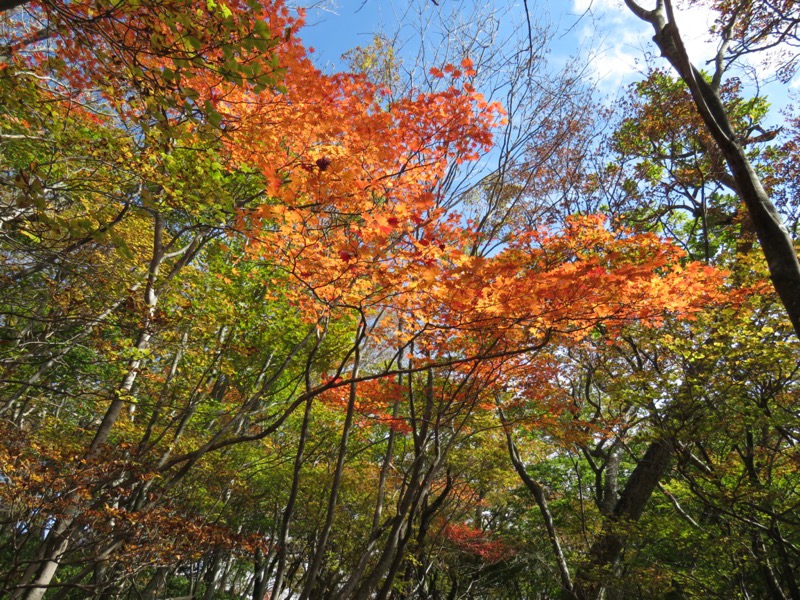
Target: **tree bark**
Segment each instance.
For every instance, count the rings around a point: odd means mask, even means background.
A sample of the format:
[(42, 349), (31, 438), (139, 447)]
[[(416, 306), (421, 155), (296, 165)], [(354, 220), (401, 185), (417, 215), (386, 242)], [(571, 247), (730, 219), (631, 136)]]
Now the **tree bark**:
[(357, 398), (357, 384), (355, 380), (359, 376), (361, 344), (366, 333), (366, 323), (362, 321), (356, 337), (352, 377), (354, 381), (351, 385), (348, 403), (332, 485), (326, 513), (326, 520), (319, 538), (316, 550), (310, 564), (303, 589), (299, 600), (308, 600), (311, 596), (317, 581), (334, 519), (344, 467), (348, 444), (354, 418), (355, 406)]
[(165, 585), (171, 570), (171, 567), (158, 567), (142, 593), (142, 600), (157, 600), (160, 591)]
[[(429, 492), (434, 479), (442, 465), (446, 454), (438, 443), (434, 441), (434, 456), (426, 470), (426, 454), (431, 440), (429, 434), (434, 402), (434, 384), (433, 371), (428, 368), (423, 413), (420, 418), (416, 417), (414, 394), (412, 388), (412, 381), (409, 377), (409, 404), (414, 441), (414, 459), (404, 489), (398, 501), (395, 516), (390, 520), (391, 528), (381, 551), (380, 556), (371, 572), (352, 596), (355, 600), (365, 600), (369, 598), (380, 600), (388, 594), (404, 556), (404, 552), (412, 531), (411, 526)], [(380, 590), (375, 594), (380, 585)]]
[(562, 586), (568, 598), (576, 598), (574, 587), (567, 562), (561, 546), (560, 540), (550, 511), (545, 493), (542, 485), (530, 476), (522, 460), (502, 411), (498, 408), (498, 413), (505, 430), (507, 445), (512, 463), (521, 480), (534, 497), (543, 519), (558, 568)]
[[(306, 402), (297, 450), (294, 463), (292, 481), (289, 497), (282, 518), (278, 538), (276, 542), (277, 550), (277, 568), (274, 578), (272, 597), (277, 598), (281, 597), (286, 569), (287, 548), (290, 526), (299, 489), (301, 473), (305, 458), (305, 451), (314, 397), (310, 394)], [(317, 334), (315, 345), (311, 350), (306, 362), (305, 377), (305, 388), (306, 394), (312, 390), (311, 372), (312, 362), (327, 332), (327, 321), (326, 326), (321, 333)]]
[(287, 547), (289, 530), (299, 489), (300, 477), (305, 457), (305, 447), (307, 439), (313, 401), (313, 397), (309, 397), (306, 403), (294, 465), (292, 483), (288, 500), (284, 512), (277, 542), (278, 562), (274, 580), (272, 596), (280, 599), (283, 587), (283, 583), (286, 567)]
[[(33, 581), (28, 582), (27, 571), (19, 586), (19, 590), (28, 589), (24, 600), (40, 600), (47, 591), (62, 559), (69, 547), (72, 525), (79, 512), (79, 508), (75, 505), (68, 507), (65, 516), (57, 521), (44, 544), (46, 551), (45, 556)], [(153, 333), (152, 324), (158, 302), (159, 286), (159, 272), (170, 244), (165, 246), (163, 242), (164, 226), (162, 214), (154, 211), (153, 252), (149, 266), (144, 293), (146, 312), (136, 340), (135, 348), (140, 354), (148, 350)], [(127, 402), (142, 363), (141, 354), (134, 357), (128, 364), (128, 369), (107, 410), (86, 453), (86, 459), (95, 459), (110, 435), (112, 428)], [(164, 278), (163, 285), (167, 284), (196, 254), (208, 238), (205, 233), (197, 234)], [(67, 500), (74, 501), (76, 496), (72, 495)]]
[(28, 3), (30, 0), (0, 0), (0, 13), (8, 11)]
[(146, 313), (134, 347), (138, 354), (129, 363), (127, 372), (120, 387), (116, 392), (89, 448), (87, 455), (94, 458), (110, 435), (112, 428), (125, 406), (139, 372), (143, 354), (148, 348), (153, 334), (151, 325), (158, 302), (157, 283), (160, 268), (164, 258), (163, 229), (163, 217), (157, 211), (154, 215), (154, 230), (153, 253), (149, 267), (144, 297), (146, 308)]

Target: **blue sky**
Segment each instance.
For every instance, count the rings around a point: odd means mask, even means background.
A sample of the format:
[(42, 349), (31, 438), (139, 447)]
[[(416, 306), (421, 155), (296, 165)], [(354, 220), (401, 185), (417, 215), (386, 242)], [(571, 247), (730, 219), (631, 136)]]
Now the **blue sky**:
[(369, 44), (375, 32), (397, 26), (399, 15), (395, 14), (391, 3), (379, 1), (362, 2), (358, 0), (352, 1), (343, 0), (336, 3), (330, 2), (314, 3), (308, 10), (307, 25), (299, 34), (307, 45), (315, 48), (319, 66), (329, 65), (333, 66), (340, 65), (340, 58), (343, 53), (356, 46)]
[[(472, 12), (476, 7), (500, 14), (505, 20), (521, 22), (525, 18), (522, 0), (497, 0), (474, 3), (463, 0), (438, 0), (438, 5), (432, 0), (322, 0), (301, 2), (308, 10), (308, 25), (300, 33), (305, 42), (316, 49), (320, 66), (336, 67), (342, 53), (355, 46), (369, 43), (376, 31), (389, 35), (405, 27), (406, 46), (415, 43), (409, 24), (423, 13), (429, 18), (438, 12), (445, 20), (452, 11)], [(528, 0), (533, 24), (543, 22), (553, 27), (556, 33), (553, 46), (556, 58), (569, 56), (582, 48), (592, 47), (596, 60), (596, 70), (599, 77), (614, 80), (631, 76), (640, 64), (651, 34), (647, 26), (631, 15), (620, 0)], [(697, 9), (685, 14), (686, 24), (681, 23), (692, 50), (704, 48), (697, 40), (704, 36), (709, 15)]]
[[(435, 45), (436, 33), (435, 23), (437, 18), (446, 23), (457, 13), (464, 15), (466, 19), (483, 12), (496, 14), (502, 21), (509, 37), (515, 26), (523, 25), (524, 13), (521, 2), (502, 0), (438, 0), (438, 5), (431, 0), (323, 0), (319, 2), (300, 2), (307, 7), (307, 27), (299, 33), (306, 44), (315, 48), (318, 65), (324, 68), (333, 68), (344, 65), (339, 59), (343, 53), (356, 46), (369, 44), (376, 32), (390, 36), (399, 31), (401, 44), (407, 56), (415, 55), (420, 42), (418, 27), (421, 21), (428, 20), (428, 42)], [(570, 2), (552, 2), (553, 6), (560, 6), (559, 12), (555, 12), (548, 2), (529, 1), (534, 21), (567, 28), (578, 19)], [(559, 43), (559, 52), (565, 56), (575, 48), (579, 32), (574, 31)]]
[[(419, 22), (428, 20), (427, 34), (429, 47), (436, 47), (436, 30), (430, 24), (439, 18), (447, 22), (457, 13), (465, 13), (467, 19), (483, 10), (496, 12), (509, 33), (517, 26), (526, 29), (522, 0), (438, 0), (438, 6), (431, 0), (299, 0), (308, 8), (307, 27), (299, 33), (307, 45), (316, 48), (315, 61), (324, 70), (337, 70), (345, 67), (340, 55), (356, 46), (369, 44), (377, 31), (390, 36), (400, 30), (400, 46), (407, 63), (412, 62), (420, 46)], [(615, 96), (624, 85), (638, 79), (648, 64), (663, 65), (663, 61), (655, 53), (650, 26), (633, 17), (621, 0), (528, 0), (533, 22), (549, 27), (553, 33), (549, 62), (555, 70), (572, 60), (577, 53), (588, 59), (588, 72), (604, 95)], [(696, 64), (701, 65), (713, 55), (715, 48), (709, 41), (708, 28), (713, 21), (713, 13), (704, 9), (695, 7), (690, 9), (680, 8), (677, 18), (690, 55)], [(788, 100), (788, 90), (796, 85), (772, 84), (766, 88), (767, 94), (776, 106), (784, 106)], [(771, 74), (758, 64), (756, 71), (766, 78)], [(652, 1), (643, 0), (642, 4), (647, 7)]]

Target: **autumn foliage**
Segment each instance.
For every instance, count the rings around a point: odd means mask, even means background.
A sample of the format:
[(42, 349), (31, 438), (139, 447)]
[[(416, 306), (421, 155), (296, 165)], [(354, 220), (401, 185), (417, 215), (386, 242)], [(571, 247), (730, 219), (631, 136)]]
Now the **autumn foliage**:
[[(42, 1), (0, 12), (0, 595), (11, 598), (160, 597), (419, 598), (461, 593), (470, 580), (481, 597), (524, 598), (528, 592), (501, 596), (509, 581), (570, 589), (568, 559), (585, 572), (609, 567), (597, 557), (626, 515), (615, 513), (621, 473), (633, 480), (645, 448), (669, 439), (675, 457), (696, 456), (691, 444), (710, 436), (699, 389), (751, 391), (738, 363), (755, 372), (768, 358), (749, 348), (742, 332), (756, 329), (773, 347), (777, 386), (764, 393), (786, 410), (795, 389), (785, 375), (791, 354), (757, 258), (693, 261), (692, 244), (594, 211), (536, 222), (510, 210), (492, 251), (478, 251), (487, 239), (485, 224), (465, 216), (468, 197), (449, 197), (452, 174), (488, 155), (512, 115), (478, 91), (479, 57), (465, 56), (428, 68), (431, 86), (395, 94), (363, 73), (325, 73), (316, 68), (296, 34), (305, 17), (280, 3), (249, 0)], [(725, 440), (701, 456), (733, 473), (736, 451), (754, 472), (764, 468), (768, 448), (797, 438), (791, 429), (745, 451)], [(614, 150), (640, 161), (643, 134), (668, 127), (643, 98), (641, 122), (621, 124)], [(733, 501), (709, 474), (687, 473), (693, 501), (722, 507)], [(543, 181), (539, 191), (522, 189), (526, 162), (514, 165), (510, 184), (492, 175), (481, 186), (516, 186), (522, 198), (555, 192), (563, 182)], [(533, 558), (556, 547), (565, 536), (561, 584)], [(788, 510), (792, 498), (759, 494), (762, 510)], [(794, 481), (789, 463), (775, 464), (768, 476)], [(600, 189), (603, 174), (586, 174), (583, 190)], [(753, 425), (772, 416), (751, 407), (746, 412)], [(714, 408), (727, 416), (740, 409), (719, 399)], [(683, 94), (670, 88), (670, 102), (682, 111)], [(583, 500), (593, 476), (596, 507)], [(639, 174), (653, 168), (648, 157), (637, 165)], [(543, 531), (533, 508), (550, 520)], [(759, 490), (760, 471), (747, 484)]]

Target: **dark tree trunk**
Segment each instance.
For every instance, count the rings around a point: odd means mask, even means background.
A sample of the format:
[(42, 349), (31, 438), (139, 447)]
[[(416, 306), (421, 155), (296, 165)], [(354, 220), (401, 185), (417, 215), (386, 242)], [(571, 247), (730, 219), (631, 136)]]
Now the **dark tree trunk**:
[(675, 22), (670, 0), (658, 0), (656, 8), (651, 11), (644, 9), (632, 0), (625, 0), (626, 5), (639, 18), (651, 24), (655, 32), (653, 39), (661, 52), (688, 86), (698, 112), (723, 155), (734, 179), (737, 193), (745, 205), (768, 265), (771, 279), (796, 333), (800, 338), (800, 262), (795, 251), (793, 241), (776, 208), (770, 199), (736, 135), (717, 89), (720, 72), (716, 74), (713, 82), (709, 83), (694, 65), (690, 62)]
[(29, 0), (0, 0), (0, 13), (8, 11), (18, 7), (29, 2)]
[(595, 600), (606, 586), (606, 580), (612, 576), (610, 571), (618, 561), (628, 537), (627, 528), (639, 520), (650, 497), (668, 468), (672, 457), (672, 445), (664, 440), (657, 440), (651, 444), (631, 475), (615, 507), (612, 515), (600, 536), (591, 547), (588, 560), (578, 571), (575, 582), (576, 596), (582, 600)]

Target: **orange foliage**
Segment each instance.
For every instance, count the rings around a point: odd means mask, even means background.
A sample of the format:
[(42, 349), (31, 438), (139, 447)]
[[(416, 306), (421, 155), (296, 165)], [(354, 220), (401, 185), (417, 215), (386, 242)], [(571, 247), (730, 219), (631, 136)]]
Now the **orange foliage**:
[(516, 554), (516, 550), (509, 545), (499, 540), (494, 540), (490, 534), (465, 524), (451, 524), (446, 526), (443, 533), (446, 539), (459, 550), (475, 556), (488, 564), (493, 564), (511, 558)]
[[(179, 116), (198, 112), (207, 114), (224, 95), (227, 84), (258, 89), (277, 86), (283, 70), (305, 51), (290, 32), (302, 24), (302, 18), (292, 18), (283, 2), (235, 0), (215, 1), (183, 0), (141, 0), (137, 2), (99, 3), (94, 0), (44, 0), (25, 8), (35, 12), (33, 22), (47, 25), (42, 31), (32, 30), (21, 20), (12, 31), (8, 46), (17, 50), (26, 49), (26, 60), (40, 68), (55, 72), (73, 87), (73, 94), (96, 98), (98, 91), (124, 117), (163, 118), (162, 125), (176, 124)], [(43, 32), (52, 43), (46, 46), (35, 45)]]
[[(391, 413), (393, 405), (404, 400), (404, 389), (391, 377), (363, 381), (357, 385), (357, 396), (354, 406), (356, 417), (356, 424), (360, 427), (370, 426), (378, 424), (383, 425), (399, 433), (410, 433), (412, 429), (404, 417), (394, 417)], [(347, 406), (349, 398), (349, 390), (346, 386), (325, 391), (321, 396), (322, 402), (329, 406), (343, 409)]]
[[(503, 117), (503, 111), (459, 80), (475, 72), (470, 58), (434, 71), (436, 77), (449, 78), (450, 87), (438, 93), (414, 92), (387, 105), (380, 104), (376, 87), (361, 76), (350, 74), (325, 75), (315, 68), (291, 30), (301, 24), (282, 3), (231, 2), (143, 1), (132, 7), (125, 3), (95, 16), (96, 3), (52, 1), (42, 5), (49, 18), (61, 25), (57, 53), (37, 56), (43, 63), (55, 60), (77, 88), (100, 89), (121, 116), (148, 114), (187, 139), (208, 133), (203, 119), (182, 122), (187, 113), (198, 112), (217, 124), (228, 168), (258, 169), (265, 181), (265, 198), (256, 206), (239, 210), (234, 227), (249, 237), (248, 252), (255, 258), (266, 258), (293, 275), (292, 300), (310, 323), (340, 307), (374, 312), (389, 307), (397, 317), (376, 327), (375, 334), (396, 340), (398, 324), (405, 323), (405, 340), (424, 330), (432, 332), (423, 342), (432, 353), (444, 344), (479, 347), (487, 342), (475, 333), (503, 339), (504, 349), (536, 344), (553, 332), (579, 337), (599, 321), (624, 322), (637, 318), (657, 325), (666, 313), (688, 315), (708, 298), (719, 277), (701, 265), (681, 265), (682, 253), (651, 235), (610, 232), (600, 217), (575, 218), (557, 232), (519, 231), (498, 256), (486, 257), (466, 255), (473, 234), (458, 215), (447, 214), (440, 206), (437, 187), (451, 164), (475, 159), (492, 145), (492, 129)], [(166, 111), (151, 110), (157, 101), (169, 107)]]

